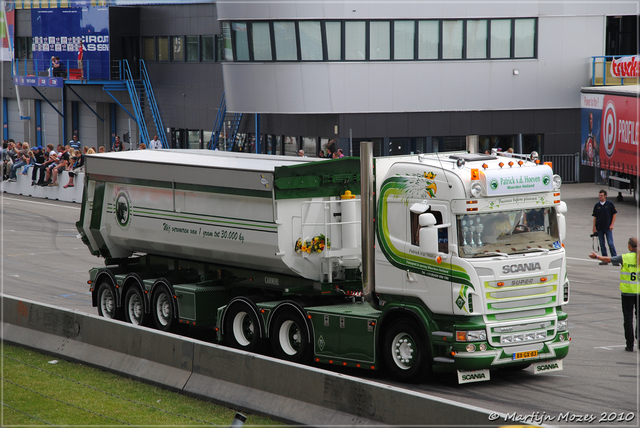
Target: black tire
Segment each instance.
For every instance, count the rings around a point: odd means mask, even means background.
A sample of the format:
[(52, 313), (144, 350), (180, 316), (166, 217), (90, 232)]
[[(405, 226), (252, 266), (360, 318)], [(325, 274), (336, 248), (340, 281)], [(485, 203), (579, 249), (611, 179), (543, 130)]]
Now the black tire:
[(167, 332), (173, 331), (177, 323), (176, 316), (172, 300), (172, 296), (168, 289), (164, 286), (160, 286), (153, 292), (153, 304), (151, 309), (156, 327), (160, 330)]
[(124, 313), (126, 322), (136, 325), (145, 326), (149, 324), (150, 314), (145, 312), (145, 298), (143, 293), (136, 287), (131, 287), (127, 292), (125, 296)]
[(308, 361), (311, 348), (307, 326), (301, 316), (292, 311), (288, 310), (279, 312), (274, 319), (270, 337), (273, 352), (275, 357), (285, 360), (298, 363), (304, 363)]
[(382, 355), (387, 368), (394, 378), (403, 382), (412, 383), (417, 383), (421, 382), (431, 375), (431, 371), (430, 354), (428, 350), (427, 341), (418, 327), (411, 321), (405, 319), (396, 321), (385, 331)]
[(98, 287), (97, 299), (99, 315), (110, 319), (121, 319), (121, 308), (118, 308), (117, 303), (117, 297), (113, 288), (108, 281), (102, 281)]
[(259, 321), (257, 312), (248, 303), (240, 301), (233, 304), (225, 316), (224, 329), (225, 335), (228, 345), (234, 348), (256, 353), (260, 351), (262, 343), (261, 325)]

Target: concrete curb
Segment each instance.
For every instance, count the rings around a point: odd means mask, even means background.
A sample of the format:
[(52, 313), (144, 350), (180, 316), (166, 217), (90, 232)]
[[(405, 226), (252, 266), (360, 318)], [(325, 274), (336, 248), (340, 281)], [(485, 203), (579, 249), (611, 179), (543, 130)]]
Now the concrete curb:
[(247, 353), (224, 347), (53, 306), (2, 295), (2, 339), (8, 342), (35, 349), (66, 359), (92, 365), (109, 371), (244, 411), (267, 415), (290, 424), (347, 426), (360, 425), (438, 425), (459, 426), (470, 425), (499, 426), (489, 420), (490, 411), (404, 389), (310, 367), (285, 362), (264, 356)]

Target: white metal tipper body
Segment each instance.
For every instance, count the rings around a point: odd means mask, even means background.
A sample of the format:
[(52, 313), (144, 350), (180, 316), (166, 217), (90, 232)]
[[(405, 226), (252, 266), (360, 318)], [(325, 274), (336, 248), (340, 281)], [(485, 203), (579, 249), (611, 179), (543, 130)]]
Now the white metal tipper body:
[[(145, 253), (243, 267), (282, 274), (297, 275), (317, 281), (337, 273), (338, 263), (344, 259), (347, 265), (359, 266), (360, 226), (360, 206), (354, 194), (352, 198), (330, 197), (308, 197), (276, 200), (274, 185), (276, 167), (287, 166), (318, 167), (318, 161), (300, 157), (240, 155), (206, 150), (168, 151), (139, 150), (87, 156), (87, 169), (90, 175), (86, 194), (91, 212), (84, 216), (84, 230), (93, 252), (115, 259), (128, 257), (135, 253)], [(96, 183), (103, 187), (97, 191), (104, 193), (99, 204), (95, 204)], [(100, 221), (99, 232), (91, 225)]]

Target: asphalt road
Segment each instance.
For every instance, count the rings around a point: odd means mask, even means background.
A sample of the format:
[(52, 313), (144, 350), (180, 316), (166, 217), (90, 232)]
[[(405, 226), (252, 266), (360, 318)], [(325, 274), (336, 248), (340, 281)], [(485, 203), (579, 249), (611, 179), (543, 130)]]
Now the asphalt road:
[[(552, 425), (636, 426), (640, 425), (638, 376), (639, 368), (639, 352), (625, 353), (620, 295), (618, 288), (619, 268), (601, 265), (587, 257), (592, 247), (591, 231), (593, 206), (597, 200), (598, 186), (591, 184), (565, 184), (562, 188), (562, 196), (569, 208), (567, 215), (568, 236), (564, 242), (568, 258), (568, 271), (571, 284), (570, 302), (565, 309), (569, 313), (571, 348), (562, 372), (534, 375), (531, 368), (518, 372), (492, 372), (490, 381), (458, 386), (455, 375), (439, 375), (428, 383), (416, 386), (403, 386), (448, 399), (510, 415), (505, 425), (523, 422)], [(98, 312), (92, 307), (87, 282), (89, 268), (102, 264), (101, 260), (89, 254), (88, 250), (77, 237), (75, 225), (80, 213), (80, 205), (4, 194), (2, 200), (2, 290), (5, 294), (93, 314)], [(618, 212), (614, 238), (619, 252), (625, 252), (628, 236), (639, 236), (638, 208), (628, 196), (624, 202), (617, 202), (613, 196)], [(384, 374), (374, 374), (373, 378), (389, 383)], [(364, 377), (365, 373), (351, 371), (350, 373)]]

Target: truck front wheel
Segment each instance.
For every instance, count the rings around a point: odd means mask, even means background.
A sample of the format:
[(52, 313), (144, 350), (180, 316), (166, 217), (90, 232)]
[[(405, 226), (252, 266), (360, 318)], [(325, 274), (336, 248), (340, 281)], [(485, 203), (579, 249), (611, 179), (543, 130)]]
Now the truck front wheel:
[(278, 314), (274, 320), (271, 338), (271, 342), (274, 355), (278, 358), (292, 362), (301, 363), (305, 362), (309, 353), (309, 340), (307, 330), (303, 320), (296, 314), (290, 311), (286, 311)]
[(127, 291), (125, 299), (125, 319), (126, 321), (135, 325), (146, 325), (148, 316), (145, 312), (144, 298), (142, 293), (137, 287), (132, 287)]
[(98, 312), (100, 316), (111, 319), (119, 319), (119, 310), (117, 306), (117, 299), (114, 291), (107, 281), (102, 281), (98, 288)]
[(419, 330), (412, 322), (405, 320), (400, 320), (393, 323), (385, 333), (383, 353), (384, 360), (389, 371), (395, 378), (404, 382), (418, 383), (424, 380), (431, 372), (431, 366), (429, 360), (429, 355), (426, 342)]
[(261, 345), (261, 338), (260, 325), (255, 311), (246, 303), (242, 302), (238, 302), (231, 307), (225, 318), (225, 333), (229, 345), (234, 348), (245, 350), (249, 352), (259, 352)]
[(154, 293), (152, 310), (156, 326), (160, 330), (168, 332), (172, 330), (176, 324), (174, 310), (171, 299), (171, 294), (166, 287), (162, 286), (157, 289)]

